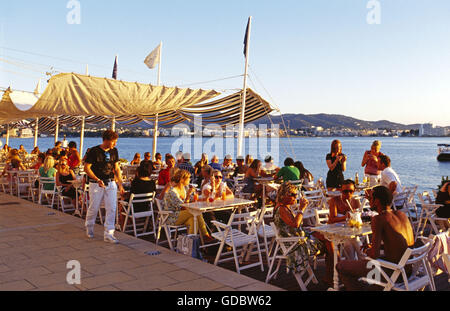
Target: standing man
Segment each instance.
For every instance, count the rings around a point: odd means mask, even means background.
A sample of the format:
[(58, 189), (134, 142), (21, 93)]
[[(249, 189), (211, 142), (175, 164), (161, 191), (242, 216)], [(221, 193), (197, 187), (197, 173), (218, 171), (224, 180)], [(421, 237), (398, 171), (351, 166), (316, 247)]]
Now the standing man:
[(86, 156), (85, 171), (88, 177), (89, 187), (90, 202), (87, 213), (85, 226), (88, 238), (92, 239), (94, 236), (94, 226), (101, 202), (104, 200), (106, 213), (104, 237), (104, 241), (117, 244), (118, 240), (114, 237), (117, 200), (117, 181), (119, 185), (120, 193), (124, 195), (124, 189), (122, 185), (122, 176), (119, 164), (119, 157), (117, 149), (115, 148), (118, 138), (118, 133), (108, 130), (103, 133), (103, 142), (101, 145), (91, 148)]

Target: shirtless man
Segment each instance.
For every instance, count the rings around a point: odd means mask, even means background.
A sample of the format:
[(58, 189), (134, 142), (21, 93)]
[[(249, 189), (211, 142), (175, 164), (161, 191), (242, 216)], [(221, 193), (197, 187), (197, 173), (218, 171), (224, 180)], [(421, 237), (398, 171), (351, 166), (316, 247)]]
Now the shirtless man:
[[(390, 262), (398, 263), (407, 248), (414, 245), (414, 236), (411, 224), (406, 214), (400, 211), (394, 211), (390, 208), (392, 201), (392, 193), (385, 186), (379, 186), (373, 189), (373, 192), (368, 194), (371, 207), (375, 209), (379, 214), (372, 219), (372, 239), (371, 244), (366, 251), (367, 256), (373, 259), (382, 258)], [(337, 264), (337, 270), (346, 290), (362, 290), (362, 284), (357, 281), (361, 277), (366, 277), (371, 269), (367, 268), (368, 259), (353, 261), (344, 260)], [(380, 255), (382, 241), (384, 252), (383, 256)], [(405, 272), (410, 273), (408, 268)]]

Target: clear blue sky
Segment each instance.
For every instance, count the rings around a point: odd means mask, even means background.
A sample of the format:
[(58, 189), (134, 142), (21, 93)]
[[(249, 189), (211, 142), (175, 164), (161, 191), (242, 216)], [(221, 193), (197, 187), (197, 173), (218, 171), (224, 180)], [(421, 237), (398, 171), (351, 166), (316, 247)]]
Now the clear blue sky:
[[(251, 86), (265, 98), (279, 106), (283, 113), (332, 113), (348, 115), (366, 120), (378, 120), (385, 119), (406, 124), (432, 122), (438, 125), (450, 126), (450, 0), (381, 0), (381, 25), (369, 25), (366, 21), (368, 0), (239, 0), (144, 1), (138, 0), (81, 0), (81, 25), (69, 25), (66, 21), (68, 0), (31, 1), (27, 0), (0, 0), (0, 45), (9, 49), (0, 49), (0, 58), (28, 64), (23, 68), (0, 61), (0, 87), (11, 85), (15, 89), (34, 90), (37, 81), (52, 65), (60, 71), (85, 72), (85, 64), (89, 64), (90, 75), (111, 77), (115, 54), (119, 55), (119, 79), (149, 83), (156, 83), (157, 70), (149, 70), (143, 63), (144, 58), (163, 40), (162, 83), (169, 86), (177, 86), (242, 74), (244, 68), (243, 39), (248, 16), (253, 16), (250, 58), (252, 81)], [(218, 90), (242, 88), (242, 77), (223, 81), (191, 86)], [(71, 62), (18, 52), (10, 49), (20, 50), (76, 61)]]

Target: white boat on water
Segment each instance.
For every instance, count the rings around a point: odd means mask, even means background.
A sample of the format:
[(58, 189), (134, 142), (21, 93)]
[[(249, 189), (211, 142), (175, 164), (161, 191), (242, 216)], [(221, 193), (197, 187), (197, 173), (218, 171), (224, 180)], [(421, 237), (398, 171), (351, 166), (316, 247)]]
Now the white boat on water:
[(450, 161), (450, 145), (448, 144), (438, 144), (439, 150), (438, 148), (438, 153), (437, 160), (440, 161)]

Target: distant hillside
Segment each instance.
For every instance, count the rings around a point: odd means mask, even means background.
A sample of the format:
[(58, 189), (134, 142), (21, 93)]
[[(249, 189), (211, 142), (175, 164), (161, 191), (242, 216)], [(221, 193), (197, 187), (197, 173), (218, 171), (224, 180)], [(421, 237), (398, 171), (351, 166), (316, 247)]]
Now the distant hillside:
[[(356, 130), (361, 129), (377, 129), (385, 128), (397, 130), (406, 130), (413, 129), (417, 130), (419, 128), (419, 124), (406, 125), (392, 122), (386, 120), (374, 121), (365, 121), (342, 115), (326, 114), (315, 114), (311, 115), (299, 114), (284, 114), (283, 117), (286, 126), (292, 129), (305, 128), (305, 127), (309, 128), (313, 126), (317, 127), (320, 126), (324, 128), (348, 128)], [(268, 116), (252, 123), (260, 124), (264, 123), (269, 124), (271, 119), (274, 124), (282, 124), (281, 116), (270, 116), (270, 121)]]

